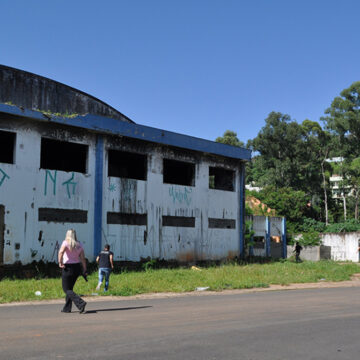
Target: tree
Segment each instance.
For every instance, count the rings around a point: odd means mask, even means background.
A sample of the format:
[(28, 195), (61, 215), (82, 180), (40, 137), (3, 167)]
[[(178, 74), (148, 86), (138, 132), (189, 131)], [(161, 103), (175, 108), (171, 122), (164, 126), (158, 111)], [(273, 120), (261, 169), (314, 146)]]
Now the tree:
[[(304, 142), (304, 137), (303, 128), (296, 122), (291, 120), (290, 116), (277, 112), (271, 112), (265, 121), (266, 123), (255, 139), (249, 141), (249, 145), (254, 151), (259, 152), (260, 156), (253, 165), (253, 173), (254, 181), (262, 185), (271, 185), (277, 188), (286, 187), (291, 187), (299, 190), (312, 191), (313, 187), (308, 179), (310, 174), (315, 175), (314, 171), (309, 172), (310, 168), (307, 160), (306, 149)], [(259, 177), (255, 178), (256, 173)]]
[(327, 128), (339, 138), (339, 155), (345, 159), (341, 165), (341, 175), (343, 179), (342, 183), (344, 188), (343, 198), (344, 206), (344, 217), (346, 221), (346, 195), (345, 191), (348, 186), (354, 187), (355, 201), (355, 216), (358, 217), (358, 202), (359, 196), (357, 193), (357, 162), (356, 158), (360, 157), (360, 81), (353, 83), (350, 87), (343, 90), (340, 95), (334, 98), (329, 108), (325, 110), (326, 116), (321, 119), (325, 122)]
[(218, 137), (214, 140), (217, 142), (229, 145), (240, 147), (245, 147), (245, 144), (241, 141), (238, 139), (237, 134), (236, 132), (230, 130), (226, 130), (223, 136), (222, 137)]
[(355, 199), (355, 209), (354, 216), (357, 221), (359, 217), (359, 209), (360, 187), (360, 158), (358, 157), (351, 161), (349, 168), (349, 183), (353, 193), (353, 195)]
[(343, 157), (353, 156), (358, 157), (360, 156), (360, 81), (354, 83), (348, 88), (343, 90), (337, 98), (336, 96), (330, 107), (324, 111), (328, 115), (322, 118), (329, 130), (339, 136), (342, 153)]
[(322, 182), (322, 188), (324, 196), (325, 220), (326, 225), (328, 225), (329, 221), (328, 201), (327, 192), (327, 188), (328, 180), (326, 175), (329, 165), (326, 160), (327, 160), (330, 154), (333, 147), (334, 139), (328, 131), (324, 131), (321, 127), (319, 123), (313, 121), (307, 120), (303, 120), (302, 126), (306, 140), (306, 148), (310, 150), (310, 155), (307, 159), (308, 163), (315, 166), (315, 174), (320, 167)]
[[(288, 222), (295, 224), (301, 224), (303, 220), (307, 215), (309, 210), (306, 203), (308, 203), (306, 194), (302, 191), (296, 191), (291, 188), (286, 187), (284, 188), (276, 188), (272, 186), (269, 186), (257, 193), (257, 198), (271, 208), (276, 210), (276, 214), (280, 216), (285, 216)], [(295, 226), (295, 230), (299, 226)]]

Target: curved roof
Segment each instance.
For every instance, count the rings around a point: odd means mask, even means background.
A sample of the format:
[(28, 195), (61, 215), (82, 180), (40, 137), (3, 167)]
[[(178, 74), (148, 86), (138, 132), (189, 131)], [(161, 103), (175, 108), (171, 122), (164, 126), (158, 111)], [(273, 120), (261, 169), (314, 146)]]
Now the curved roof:
[(0, 65), (0, 103), (15, 105), (26, 109), (37, 110), (42, 112), (63, 115), (82, 115), (89, 114), (103, 116), (127, 122), (134, 123), (133, 121), (115, 109), (104, 102), (88, 94), (76, 89), (45, 77), (11, 67)]

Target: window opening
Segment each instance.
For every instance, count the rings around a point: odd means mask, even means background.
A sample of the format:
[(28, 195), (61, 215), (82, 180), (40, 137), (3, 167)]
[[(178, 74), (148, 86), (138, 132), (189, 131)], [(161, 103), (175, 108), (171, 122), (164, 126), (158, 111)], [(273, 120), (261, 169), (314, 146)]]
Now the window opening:
[(86, 145), (75, 143), (44, 138), (41, 138), (41, 154), (40, 167), (43, 169), (58, 170), (70, 172), (71, 171), (83, 173), (86, 173), (87, 166), (87, 162), (88, 146)]
[(15, 144), (16, 133), (11, 132), (3, 131), (0, 130), (0, 163), (3, 163), (14, 164), (14, 160)]
[(146, 155), (116, 150), (108, 150), (108, 176), (141, 180), (146, 180), (147, 176), (147, 159)]
[(38, 221), (43, 221), (59, 223), (87, 223), (87, 211), (85, 210), (72, 209), (50, 208), (38, 208)]
[(264, 249), (265, 247), (265, 237), (261, 236), (254, 236), (253, 239), (254, 244), (253, 247), (259, 249)]
[(209, 167), (209, 188), (212, 189), (231, 191), (234, 191), (234, 185), (235, 171), (231, 170), (227, 170), (222, 168), (214, 167)]
[(162, 224), (163, 226), (176, 227), (195, 227), (195, 217), (191, 217), (171, 216), (162, 216)]
[(163, 159), (163, 182), (165, 183), (182, 185), (189, 186), (195, 186), (195, 164), (175, 160)]
[(228, 229), (235, 229), (236, 227), (236, 220), (232, 219), (225, 219), (213, 218), (209, 218), (208, 221), (208, 226), (209, 228)]
[(130, 225), (147, 225), (147, 214), (133, 214), (125, 213), (107, 212), (107, 224), (111, 224)]

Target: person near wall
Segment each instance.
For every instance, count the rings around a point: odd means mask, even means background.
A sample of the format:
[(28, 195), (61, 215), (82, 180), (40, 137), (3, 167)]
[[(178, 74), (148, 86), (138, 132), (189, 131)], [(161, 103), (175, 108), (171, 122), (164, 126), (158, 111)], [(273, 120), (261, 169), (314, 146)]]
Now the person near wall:
[(58, 258), (59, 266), (62, 270), (62, 286), (63, 290), (66, 295), (65, 305), (61, 311), (65, 313), (71, 313), (72, 305), (73, 302), (81, 314), (85, 312), (85, 307), (87, 303), (78, 295), (72, 290), (78, 277), (82, 275), (86, 278), (87, 275), (86, 270), (86, 262), (83, 245), (77, 240), (75, 229), (71, 229), (66, 232), (65, 239), (62, 244), (59, 251)]
[(300, 255), (301, 249), (302, 251), (302, 246), (298, 243), (300, 242), (296, 242), (295, 248), (294, 253), (295, 251), (296, 261), (297, 262), (301, 262)]
[(105, 283), (104, 292), (108, 291), (109, 281), (111, 271), (114, 269), (113, 260), (113, 254), (110, 250), (110, 245), (106, 244), (104, 247), (104, 250), (100, 252), (96, 259), (96, 261), (99, 265), (99, 279), (98, 284), (96, 288), (96, 290), (100, 290), (100, 288), (104, 278), (105, 276)]

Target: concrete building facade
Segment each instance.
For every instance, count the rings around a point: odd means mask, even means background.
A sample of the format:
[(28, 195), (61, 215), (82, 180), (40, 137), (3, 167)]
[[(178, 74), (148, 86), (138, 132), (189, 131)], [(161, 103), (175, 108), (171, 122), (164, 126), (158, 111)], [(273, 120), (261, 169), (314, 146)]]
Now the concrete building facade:
[[(247, 150), (136, 124), (113, 108), (107, 111), (105, 103), (83, 93), (59, 83), (15, 69), (0, 66), (1, 91), (0, 96), (0, 264), (11, 264), (19, 260), (24, 264), (34, 261), (56, 261), (57, 253), (67, 229), (74, 228), (85, 247), (86, 256), (92, 261), (105, 243), (110, 243), (116, 261), (138, 261), (149, 258), (190, 262), (198, 260), (216, 260), (243, 255), (244, 190), (245, 162), (250, 160), (251, 152)], [(100, 106), (91, 108), (93, 113), (80, 113), (71, 108), (71, 101), (67, 103), (66, 113), (54, 103), (61, 104), (61, 99), (39, 103), (38, 98), (53, 96), (55, 87), (58, 96), (74, 96), (84, 102), (83, 111), (90, 111), (85, 101), (99, 102)], [(17, 91), (4, 91), (4, 88), (14, 87), (13, 80), (20, 78), (31, 90), (28, 95), (18, 79)], [(18, 103), (25, 96), (32, 97), (24, 101), (30, 109)], [(51, 88), (50, 95), (45, 84), (40, 91), (35, 87), (45, 83)]]

